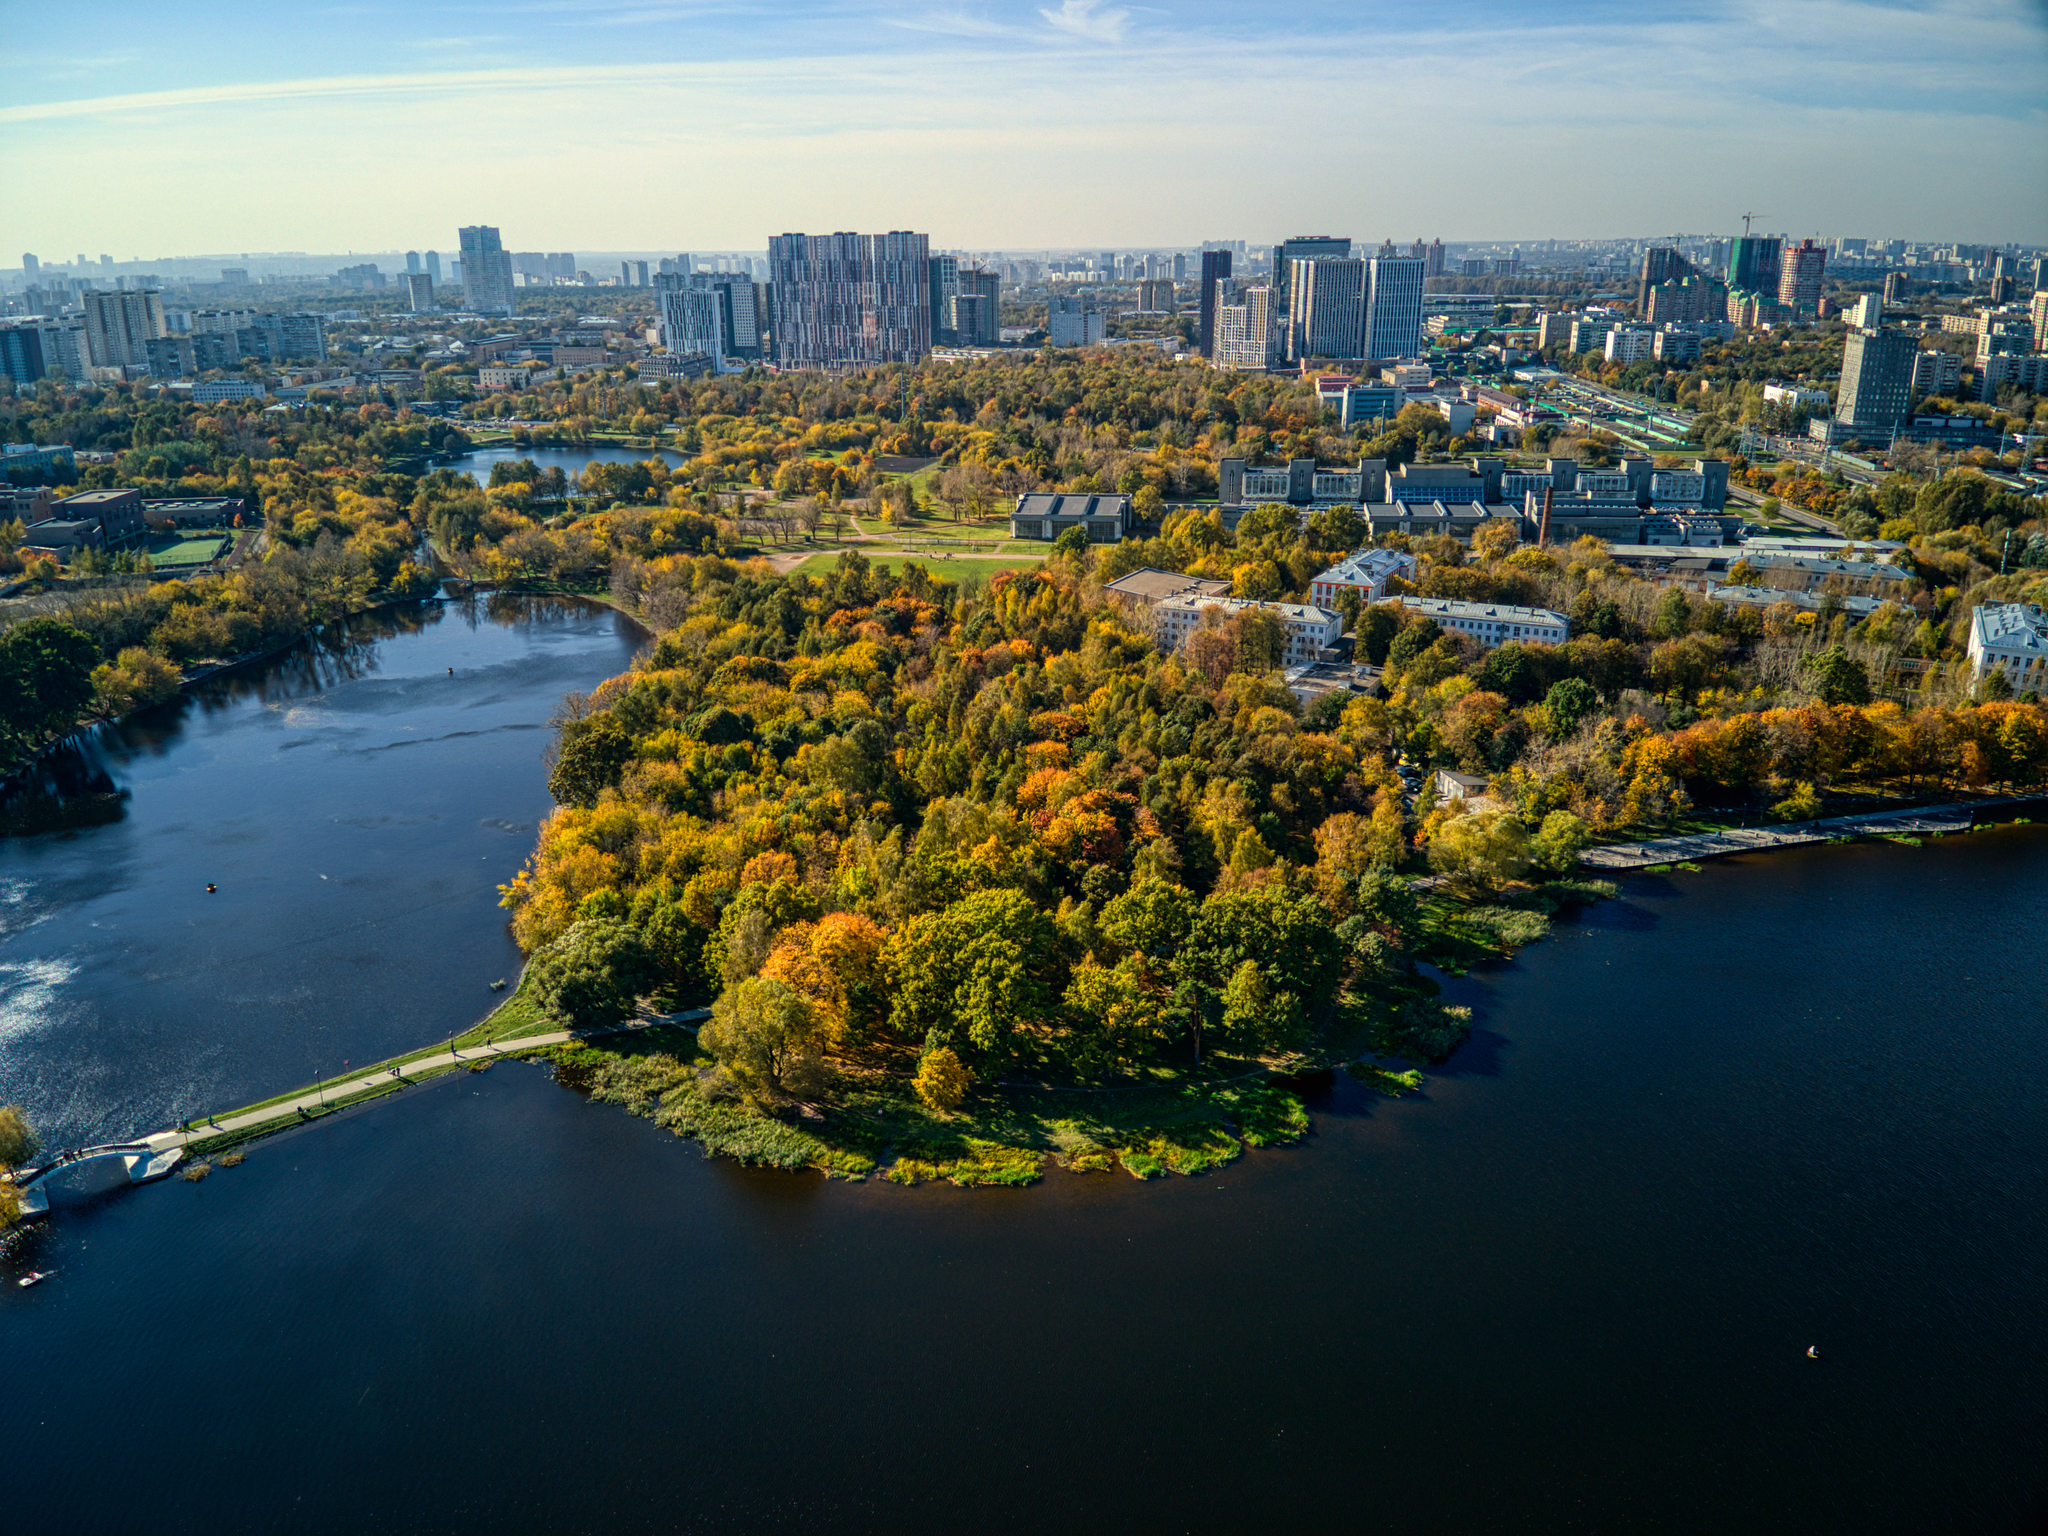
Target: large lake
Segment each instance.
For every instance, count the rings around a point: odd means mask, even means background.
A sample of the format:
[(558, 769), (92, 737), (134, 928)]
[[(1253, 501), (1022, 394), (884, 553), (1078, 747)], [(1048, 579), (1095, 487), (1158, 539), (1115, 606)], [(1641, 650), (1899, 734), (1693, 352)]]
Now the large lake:
[[(1053, 1174), (1019, 1192), (846, 1183), (739, 1168), (509, 1063), (265, 1143), (204, 1183), (72, 1194), (0, 1257), (0, 1272), (57, 1268), (35, 1291), (0, 1283), (0, 1434), (11, 1468), (0, 1527), (8, 1532), (1367, 1531), (1994, 1532), (2039, 1529), (2048, 1368), (2044, 1059), (2048, 827), (2012, 827), (1926, 845), (1819, 847), (1643, 878), (1510, 965), (1454, 984), (1480, 1027), (1419, 1099), (1385, 1103), (1341, 1080), (1314, 1096), (1314, 1136), (1195, 1180)], [(72, 827), (1, 841), (0, 1100), (22, 1099), (59, 1140), (156, 1126), (187, 1104), (246, 1099), (469, 1023), (516, 961), (493, 901), (547, 807), (539, 752), (555, 697), (620, 668), (640, 637), (603, 610), (553, 605), (375, 619), (102, 740), (97, 764), (129, 797)]]

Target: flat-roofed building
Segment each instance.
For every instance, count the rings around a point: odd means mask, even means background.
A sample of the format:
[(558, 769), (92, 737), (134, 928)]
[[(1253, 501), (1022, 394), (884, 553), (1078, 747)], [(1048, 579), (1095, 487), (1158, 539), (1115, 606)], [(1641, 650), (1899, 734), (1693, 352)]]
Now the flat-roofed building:
[(1561, 644), (1569, 637), (1568, 617), (1555, 611), (1511, 605), (1406, 596), (1392, 598), (1407, 610), (1433, 619), (1441, 628), (1472, 636), (1488, 649), (1511, 640)]
[(1132, 572), (1105, 586), (1104, 591), (1115, 598), (1137, 602), (1150, 606), (1170, 597), (1186, 595), (1206, 598), (1227, 597), (1231, 584), (1228, 580), (1199, 578), (1149, 567)]
[(1894, 600), (1878, 596), (1830, 593), (1824, 594), (1786, 591), (1778, 588), (1720, 585), (1705, 593), (1710, 601), (1741, 607), (1766, 609), (1785, 604), (1797, 611), (1817, 613), (1830, 606), (1859, 622)]
[(1852, 332), (1845, 341), (1843, 366), (1837, 391), (1836, 426), (1847, 429), (1848, 435), (1887, 439), (1909, 413), (1917, 338), (1898, 331), (1882, 330), (1873, 332)]
[(2037, 604), (2006, 603), (1981, 605), (1973, 611), (1967, 652), (1975, 679), (1981, 679), (1993, 670), (2001, 673), (2016, 693), (2048, 691), (2048, 610)]
[(1079, 527), (1085, 530), (1090, 543), (1119, 543), (1130, 530), (1132, 519), (1132, 497), (1119, 494), (1028, 493), (1019, 497), (1010, 519), (1010, 537), (1051, 541), (1070, 528)]
[(140, 490), (128, 488), (80, 492), (59, 501), (53, 507), (55, 518), (61, 521), (87, 520), (95, 523), (100, 530), (105, 547), (114, 547), (141, 537), (146, 533)]
[(1391, 420), (1410, 399), (1406, 390), (1384, 382), (1352, 380), (1339, 375), (1326, 375), (1315, 381), (1319, 404), (1333, 408), (1338, 412), (1340, 430), (1349, 431), (1356, 425), (1369, 421)]

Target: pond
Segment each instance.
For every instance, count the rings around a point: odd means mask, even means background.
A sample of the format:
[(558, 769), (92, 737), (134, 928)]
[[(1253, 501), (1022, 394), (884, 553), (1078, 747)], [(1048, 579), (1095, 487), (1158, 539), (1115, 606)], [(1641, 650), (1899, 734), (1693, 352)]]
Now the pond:
[(470, 474), (481, 485), (488, 485), (493, 465), (502, 461), (530, 459), (542, 469), (559, 468), (573, 482), (590, 463), (636, 463), (659, 457), (673, 470), (686, 462), (686, 456), (671, 450), (634, 449), (610, 447), (520, 449), (512, 446), (476, 449), (451, 461), (448, 466)]

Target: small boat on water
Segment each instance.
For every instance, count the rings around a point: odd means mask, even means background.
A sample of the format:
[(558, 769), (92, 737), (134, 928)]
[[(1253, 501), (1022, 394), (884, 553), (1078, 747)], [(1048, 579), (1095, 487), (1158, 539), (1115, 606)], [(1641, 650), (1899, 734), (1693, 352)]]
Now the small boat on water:
[(23, 1288), (31, 1287), (51, 1277), (53, 1272), (32, 1271), (18, 1280), (18, 1285)]

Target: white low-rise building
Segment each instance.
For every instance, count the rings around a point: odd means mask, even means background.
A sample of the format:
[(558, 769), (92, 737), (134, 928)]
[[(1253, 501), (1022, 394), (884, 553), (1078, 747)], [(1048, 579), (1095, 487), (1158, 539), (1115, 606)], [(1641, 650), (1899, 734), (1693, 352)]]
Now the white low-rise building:
[(1974, 678), (1981, 680), (1989, 671), (2000, 671), (2016, 693), (2048, 691), (2048, 610), (2036, 604), (1983, 604), (1973, 611), (1967, 652)]
[(1766, 402), (1794, 409), (1802, 407), (1826, 409), (1831, 402), (1826, 391), (1793, 384), (1766, 383), (1761, 394)]
[(185, 387), (175, 383), (167, 387), (180, 393), (188, 392), (193, 404), (207, 404), (266, 398), (266, 386), (260, 382), (244, 379), (228, 379), (212, 381), (196, 381)]
[(1292, 668), (1314, 660), (1320, 651), (1336, 644), (1342, 633), (1342, 615), (1315, 606), (1183, 593), (1162, 599), (1154, 605), (1158, 640), (1164, 650), (1177, 651), (1202, 624), (1202, 613), (1213, 607), (1228, 615), (1247, 610), (1267, 610), (1278, 616), (1285, 635), (1282, 668)]
[(1310, 585), (1310, 596), (1317, 606), (1331, 607), (1345, 589), (1356, 590), (1362, 602), (1373, 603), (1383, 599), (1388, 581), (1394, 577), (1413, 578), (1418, 568), (1416, 558), (1397, 549), (1367, 548), (1355, 552), (1314, 578)]
[(1405, 596), (1392, 598), (1407, 610), (1434, 619), (1441, 628), (1473, 636), (1487, 649), (1509, 641), (1563, 644), (1569, 636), (1568, 617), (1555, 611), (1510, 605)]

